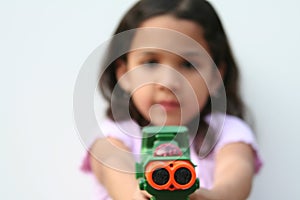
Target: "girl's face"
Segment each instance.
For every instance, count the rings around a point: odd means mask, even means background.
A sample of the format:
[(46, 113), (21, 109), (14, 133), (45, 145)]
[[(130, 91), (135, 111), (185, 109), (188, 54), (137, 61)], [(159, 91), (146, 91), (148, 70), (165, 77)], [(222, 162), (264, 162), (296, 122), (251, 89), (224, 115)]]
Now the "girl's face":
[[(205, 49), (209, 53), (208, 45), (204, 38), (202, 29), (195, 23), (191, 21), (179, 19), (169, 15), (163, 15), (146, 20), (139, 28), (156, 28), (171, 29), (187, 36), (194, 40), (203, 47), (202, 52), (191, 48), (184, 48), (184, 44), (175, 45), (174, 48), (181, 48), (180, 56), (176, 53), (164, 50), (160, 48), (142, 48), (134, 50), (128, 53), (127, 58), (127, 63), (121, 64), (117, 71), (117, 75), (120, 81), (121, 75), (126, 75), (125, 89), (131, 91), (133, 101), (136, 107), (145, 119), (149, 120), (152, 125), (182, 125), (186, 124), (199, 114), (201, 110), (205, 105), (209, 96), (208, 84), (217, 89), (219, 83), (215, 79), (215, 73), (219, 72), (213, 69), (211, 61), (206, 54), (202, 54)], [(180, 43), (180, 41), (171, 39), (173, 38), (156, 37), (157, 43)], [(139, 41), (145, 41), (148, 37), (152, 40), (155, 34), (148, 36), (144, 34), (143, 36), (136, 35), (133, 40), (133, 44)]]

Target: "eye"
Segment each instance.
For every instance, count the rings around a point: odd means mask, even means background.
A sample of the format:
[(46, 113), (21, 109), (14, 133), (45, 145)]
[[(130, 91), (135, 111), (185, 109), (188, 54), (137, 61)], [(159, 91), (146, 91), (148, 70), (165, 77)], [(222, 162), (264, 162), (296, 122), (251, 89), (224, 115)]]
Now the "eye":
[(158, 65), (159, 64), (158, 60), (154, 59), (150, 59), (145, 61), (141, 64), (151, 67), (154, 67)]
[(182, 64), (183, 67), (189, 69), (194, 69), (194, 65), (190, 62), (186, 61), (185, 60)]

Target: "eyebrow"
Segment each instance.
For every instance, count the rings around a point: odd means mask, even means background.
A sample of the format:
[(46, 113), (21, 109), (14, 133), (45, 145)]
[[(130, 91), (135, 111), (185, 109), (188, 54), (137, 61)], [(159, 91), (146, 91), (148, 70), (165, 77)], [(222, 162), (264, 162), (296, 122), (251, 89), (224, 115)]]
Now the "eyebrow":
[(207, 53), (206, 53), (202, 51), (201, 52), (197, 51), (186, 51), (179, 54), (184, 57), (206, 57), (208, 56)]
[[(176, 55), (180, 56), (181, 57), (207, 57), (208, 55), (205, 51), (201, 51), (201, 52), (194, 50), (196, 51), (190, 50), (189, 51), (185, 51), (176, 53)], [(142, 52), (137, 51), (137, 56), (155, 56), (159, 54), (160, 52), (156, 50), (147, 50), (145, 51), (140, 51)], [(174, 52), (165, 51), (167, 52), (175, 54)], [(160, 48), (159, 50), (161, 50)]]
[(158, 54), (159, 53), (154, 51), (148, 50), (146, 51), (137, 51), (135, 52), (137, 57), (140, 58), (147, 57), (150, 56), (148, 57), (153, 56), (157, 56)]
[(138, 52), (138, 54), (143, 55), (154, 55), (158, 54), (158, 52), (152, 51), (141, 51), (143, 52)]

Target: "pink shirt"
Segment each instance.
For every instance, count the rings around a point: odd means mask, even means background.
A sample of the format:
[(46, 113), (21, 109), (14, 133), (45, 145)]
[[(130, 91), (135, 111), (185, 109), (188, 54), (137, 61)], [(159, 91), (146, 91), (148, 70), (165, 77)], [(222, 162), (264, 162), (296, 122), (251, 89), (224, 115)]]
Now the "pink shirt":
[[(221, 131), (220, 136), (215, 146), (211, 152), (204, 158), (200, 159), (193, 147), (190, 149), (191, 157), (192, 162), (197, 166), (196, 171), (197, 175), (200, 180), (200, 187), (208, 189), (212, 187), (214, 178), (215, 158), (216, 152), (221, 148), (227, 144), (237, 142), (242, 142), (251, 145), (255, 153), (255, 170), (257, 174), (262, 165), (261, 159), (258, 150), (258, 148), (255, 137), (248, 125), (245, 122), (238, 118), (233, 116), (227, 115), (223, 124)], [(100, 127), (105, 137), (112, 137), (121, 140), (131, 151), (134, 155), (138, 155), (140, 151), (141, 145), (141, 138), (140, 140), (141, 132), (140, 127), (133, 121), (131, 120), (119, 122), (115, 122), (107, 119), (100, 124)], [(89, 154), (88, 152), (82, 164), (82, 170), (91, 174), (92, 179), (95, 183), (95, 200), (109, 200), (111, 199), (103, 186), (97, 181), (95, 176), (91, 172), (91, 167), (89, 161)], [(217, 126), (216, 120), (214, 121), (209, 121), (211, 114), (205, 118), (206, 122), (210, 122), (211, 127)], [(223, 117), (223, 115), (219, 114), (213, 114), (219, 117)], [(93, 142), (98, 138), (102, 137), (104, 136), (99, 136), (94, 138)], [(137, 157), (134, 159), (138, 160), (140, 158)], [(93, 144), (91, 142), (90, 146)]]

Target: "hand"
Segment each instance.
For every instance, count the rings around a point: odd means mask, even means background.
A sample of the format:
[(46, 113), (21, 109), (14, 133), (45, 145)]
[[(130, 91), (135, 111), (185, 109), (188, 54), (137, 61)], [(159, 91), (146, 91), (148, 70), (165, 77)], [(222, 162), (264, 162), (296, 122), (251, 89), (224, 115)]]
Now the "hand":
[(144, 190), (140, 190), (138, 187), (133, 196), (133, 200), (150, 200), (151, 196), (149, 193)]
[(217, 194), (217, 193), (211, 190), (203, 189), (205, 188), (201, 188), (197, 190), (194, 193), (189, 196), (189, 199), (192, 200), (218, 200), (220, 199)]

